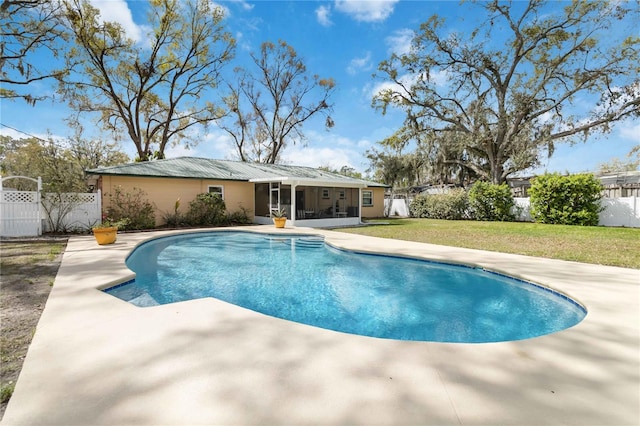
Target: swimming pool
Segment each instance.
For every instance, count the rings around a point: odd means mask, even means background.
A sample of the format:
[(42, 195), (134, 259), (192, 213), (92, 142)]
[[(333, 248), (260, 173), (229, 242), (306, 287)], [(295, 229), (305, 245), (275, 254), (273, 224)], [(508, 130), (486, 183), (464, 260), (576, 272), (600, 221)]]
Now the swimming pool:
[(136, 273), (136, 280), (104, 291), (138, 306), (151, 306), (205, 297), (212, 297), (265, 314), (318, 327), (365, 336), (407, 340), (478, 343), (525, 339), (563, 330), (580, 322), (587, 313), (582, 306), (565, 296), (537, 285), (475, 268), (414, 259), (357, 253), (335, 249), (316, 236), (259, 234), (248, 232), (217, 231), (164, 237), (142, 244), (127, 258), (127, 266)]

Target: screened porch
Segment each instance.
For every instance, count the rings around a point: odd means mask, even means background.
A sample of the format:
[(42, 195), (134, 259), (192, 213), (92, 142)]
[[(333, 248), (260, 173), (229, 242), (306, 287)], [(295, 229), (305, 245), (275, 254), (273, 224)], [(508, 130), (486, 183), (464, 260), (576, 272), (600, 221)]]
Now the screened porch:
[(286, 183), (279, 181), (270, 182), (255, 182), (255, 215), (257, 223), (271, 223), (271, 212), (275, 210), (285, 210), (287, 219), (295, 226), (307, 226), (316, 227), (353, 225), (360, 223), (361, 197), (361, 188), (355, 187), (341, 187), (331, 186), (321, 183), (298, 182)]

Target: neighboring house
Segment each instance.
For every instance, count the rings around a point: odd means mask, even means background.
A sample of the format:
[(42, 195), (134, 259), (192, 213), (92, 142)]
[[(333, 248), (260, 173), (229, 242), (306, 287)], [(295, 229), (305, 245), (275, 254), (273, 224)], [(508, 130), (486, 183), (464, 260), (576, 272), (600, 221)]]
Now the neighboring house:
[[(640, 170), (635, 171), (630, 171), (612, 172), (599, 175), (596, 173), (593, 174), (599, 179), (603, 186), (602, 196), (606, 198), (614, 198), (640, 196)], [(528, 177), (515, 177), (507, 179), (509, 185), (512, 189), (514, 197), (528, 198), (531, 185), (531, 181), (536, 176)]]
[(254, 223), (263, 224), (271, 223), (270, 212), (275, 209), (285, 209), (291, 225), (317, 227), (357, 225), (364, 218), (382, 217), (384, 213), (384, 192), (386, 185), (345, 176), (308, 167), (251, 163), (190, 157), (179, 158), (127, 164), (88, 170), (87, 175), (98, 177), (94, 181), (96, 189), (101, 189), (103, 210), (108, 208), (111, 195), (118, 186), (124, 191), (132, 191), (136, 188), (143, 190), (156, 208), (156, 224), (164, 224), (163, 216), (174, 211), (175, 202), (179, 199), (181, 204), (181, 212), (185, 213), (189, 203), (200, 193), (212, 192), (219, 193), (224, 200), (228, 212), (245, 210)]
[(612, 198), (625, 197), (640, 197), (640, 170), (628, 171), (607, 173), (598, 177), (603, 185), (604, 189), (603, 193), (604, 197)]

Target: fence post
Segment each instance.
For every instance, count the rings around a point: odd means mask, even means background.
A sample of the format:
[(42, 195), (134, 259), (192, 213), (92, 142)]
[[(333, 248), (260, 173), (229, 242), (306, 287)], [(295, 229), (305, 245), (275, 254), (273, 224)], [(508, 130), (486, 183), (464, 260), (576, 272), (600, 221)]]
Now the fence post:
[(101, 200), (102, 200), (101, 193), (101, 189), (98, 189), (97, 194), (97, 209), (98, 211), (99, 223), (102, 223), (102, 209)]
[(41, 200), (42, 194), (41, 196), (42, 186), (42, 180), (40, 176), (38, 176), (37, 181), (37, 193), (36, 197), (37, 205), (37, 236), (41, 236), (43, 232), (42, 221), (42, 215)]

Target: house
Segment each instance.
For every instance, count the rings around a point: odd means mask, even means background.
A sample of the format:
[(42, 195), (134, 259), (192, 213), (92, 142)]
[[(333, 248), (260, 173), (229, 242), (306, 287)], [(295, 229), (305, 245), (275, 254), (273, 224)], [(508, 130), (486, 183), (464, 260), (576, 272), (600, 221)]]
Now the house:
[(382, 217), (384, 213), (384, 195), (385, 185), (308, 167), (273, 164), (263, 164), (190, 157), (172, 159), (135, 163), (99, 168), (86, 171), (96, 188), (101, 190), (103, 210), (108, 208), (111, 195), (118, 186), (124, 191), (143, 190), (156, 208), (156, 223), (161, 226), (165, 214), (174, 212), (175, 203), (179, 199), (184, 209), (199, 193), (216, 192), (224, 199), (228, 213), (245, 209), (256, 224), (271, 224), (270, 212), (275, 209), (284, 209), (291, 224), (295, 226), (324, 227), (358, 225), (362, 218)]
[[(604, 198), (612, 198), (640, 196), (640, 170), (632, 171), (609, 172), (600, 174), (593, 173), (600, 181), (603, 187), (602, 194)], [(536, 176), (531, 176), (527, 177), (511, 177), (506, 180), (511, 188), (514, 197), (528, 198), (531, 186), (531, 182)]]

